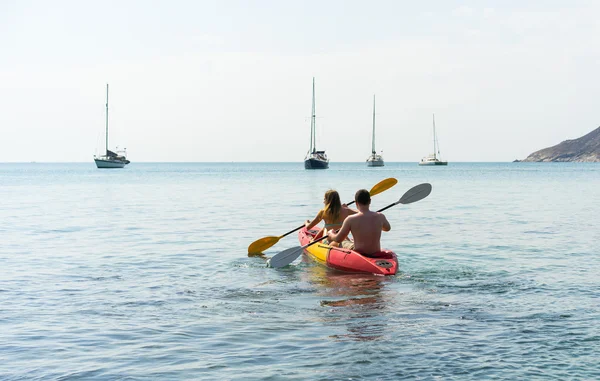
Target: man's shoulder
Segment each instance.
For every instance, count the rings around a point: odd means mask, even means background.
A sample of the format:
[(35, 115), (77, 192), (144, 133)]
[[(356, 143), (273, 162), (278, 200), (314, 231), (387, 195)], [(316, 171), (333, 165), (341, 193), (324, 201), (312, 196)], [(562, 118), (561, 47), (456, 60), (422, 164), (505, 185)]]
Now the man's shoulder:
[(351, 215), (350, 215), (346, 217), (346, 221), (347, 220), (351, 221), (359, 219), (364, 215), (361, 213), (356, 213)]

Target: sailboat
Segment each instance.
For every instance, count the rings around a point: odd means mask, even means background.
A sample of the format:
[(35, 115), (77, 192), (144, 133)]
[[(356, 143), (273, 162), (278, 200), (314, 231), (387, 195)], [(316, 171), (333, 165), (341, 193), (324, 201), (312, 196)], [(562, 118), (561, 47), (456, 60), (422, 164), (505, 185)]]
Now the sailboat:
[(114, 152), (108, 149), (108, 90), (109, 88), (107, 83), (106, 88), (106, 133), (105, 137), (106, 141), (105, 148), (105, 155), (98, 156), (94, 156), (94, 160), (96, 164), (97, 168), (122, 168), (126, 165), (130, 163), (130, 161), (126, 159), (126, 150), (121, 151), (119, 150), (114, 150), (118, 152)]
[(315, 121), (316, 117), (315, 112), (315, 82), (313, 76), (312, 110), (311, 115), (311, 135), (310, 146), (309, 150), (306, 155), (304, 162), (305, 169), (327, 169), (329, 164), (329, 160), (324, 150), (319, 152), (316, 148), (316, 136)]
[(433, 115), (433, 154), (423, 157), (419, 163), (419, 165), (429, 166), (438, 165), (446, 165), (449, 163), (446, 161), (441, 161), (440, 158), (439, 145), (437, 142), (435, 127), (435, 115)]
[(373, 120), (372, 143), (372, 150), (371, 155), (367, 158), (366, 162), (368, 167), (377, 167), (384, 166), (384, 161), (382, 156), (377, 154), (375, 148), (375, 96), (374, 94), (373, 101)]

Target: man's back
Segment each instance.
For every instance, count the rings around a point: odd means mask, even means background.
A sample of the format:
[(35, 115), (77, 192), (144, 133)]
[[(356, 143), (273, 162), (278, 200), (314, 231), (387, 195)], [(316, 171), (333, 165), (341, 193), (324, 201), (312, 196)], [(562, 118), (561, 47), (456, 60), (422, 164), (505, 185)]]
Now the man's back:
[(355, 250), (363, 254), (372, 254), (381, 251), (380, 242), (381, 234), (382, 230), (389, 231), (391, 227), (383, 214), (371, 211), (366, 211), (348, 217), (350, 225), (350, 231), (354, 239)]
[(355, 200), (359, 213), (347, 217), (343, 223), (341, 228), (337, 233), (331, 232), (328, 235), (330, 241), (342, 242), (351, 232), (354, 238), (354, 250), (362, 254), (369, 255), (381, 251), (380, 245), (381, 231), (389, 231), (391, 227), (385, 216), (381, 213), (369, 211), (369, 206), (371, 201), (369, 192), (365, 189), (361, 189), (355, 193)]

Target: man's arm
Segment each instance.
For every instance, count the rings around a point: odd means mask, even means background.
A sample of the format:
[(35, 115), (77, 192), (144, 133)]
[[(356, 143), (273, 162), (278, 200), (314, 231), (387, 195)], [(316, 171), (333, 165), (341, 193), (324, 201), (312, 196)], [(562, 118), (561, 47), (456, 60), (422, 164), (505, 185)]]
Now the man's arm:
[(386, 215), (384, 215), (380, 213), (383, 219), (382, 228), (383, 231), (387, 232), (391, 230), (391, 226), (389, 222), (385, 216)]
[(341, 242), (346, 238), (350, 231), (351, 217), (347, 217), (344, 221), (341, 228), (340, 229), (336, 235), (332, 230), (328, 234), (328, 239), (331, 243), (333, 241), (337, 242)]

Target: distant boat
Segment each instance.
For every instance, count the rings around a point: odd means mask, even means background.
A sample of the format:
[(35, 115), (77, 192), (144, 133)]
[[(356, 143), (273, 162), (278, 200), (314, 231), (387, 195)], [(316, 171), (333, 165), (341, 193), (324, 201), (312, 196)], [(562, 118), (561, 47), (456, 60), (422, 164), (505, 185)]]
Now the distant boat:
[(316, 148), (316, 134), (315, 121), (316, 117), (315, 112), (315, 82), (313, 76), (313, 88), (312, 101), (311, 124), (311, 134), (310, 147), (304, 160), (305, 169), (327, 169), (329, 164), (329, 160), (324, 150), (319, 152)]
[(105, 148), (105, 155), (98, 156), (94, 156), (94, 160), (98, 168), (122, 168), (126, 165), (130, 163), (130, 161), (126, 159), (126, 150), (121, 151), (117, 149), (116, 152), (110, 151), (108, 148), (108, 83), (106, 86), (106, 133), (105, 137), (106, 141)]
[(441, 161), (439, 149), (439, 145), (437, 142), (435, 127), (435, 117), (433, 114), (433, 154), (423, 157), (419, 163), (419, 165), (427, 166), (440, 165), (446, 165), (449, 163), (446, 161)]
[(382, 156), (377, 154), (375, 148), (375, 96), (374, 94), (373, 101), (373, 119), (372, 142), (372, 150), (371, 155), (367, 158), (366, 162), (368, 167), (377, 167), (384, 166), (384, 161)]

